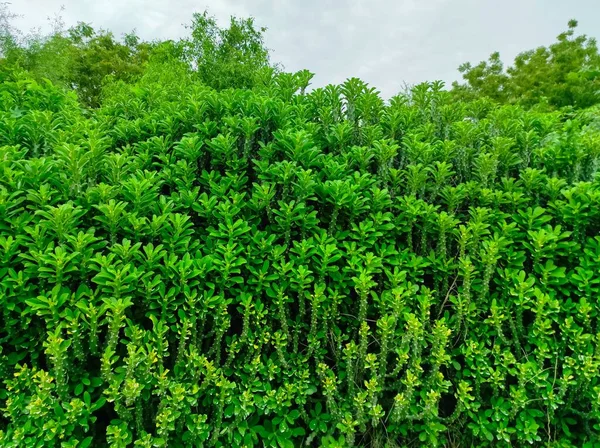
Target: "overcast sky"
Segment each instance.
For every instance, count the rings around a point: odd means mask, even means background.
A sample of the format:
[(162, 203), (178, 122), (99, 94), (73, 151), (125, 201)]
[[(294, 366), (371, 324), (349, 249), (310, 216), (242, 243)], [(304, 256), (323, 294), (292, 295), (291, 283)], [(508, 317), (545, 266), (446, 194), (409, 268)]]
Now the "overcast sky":
[(61, 14), (67, 27), (81, 20), (111, 30), (118, 35), (135, 29), (143, 39), (177, 38), (186, 35), (184, 25), (190, 22), (192, 13), (208, 9), (224, 26), (230, 15), (255, 17), (258, 25), (267, 27), (266, 42), (272, 50), (272, 59), (282, 63), (289, 72), (306, 68), (317, 74), (312, 85), (320, 86), (330, 83), (340, 83), (352, 76), (360, 77), (388, 97), (401, 90), (405, 81), (410, 84), (439, 79), (449, 83), (461, 77), (456, 68), (465, 61), (478, 62), (498, 50), (504, 62), (510, 62), (520, 51), (552, 43), (557, 34), (565, 30), (568, 19), (574, 18), (579, 21), (579, 31), (593, 37), (600, 37), (600, 0), (284, 0), (9, 0), (12, 11), (23, 16), (15, 23), (23, 30), (47, 25), (47, 19), (65, 8)]

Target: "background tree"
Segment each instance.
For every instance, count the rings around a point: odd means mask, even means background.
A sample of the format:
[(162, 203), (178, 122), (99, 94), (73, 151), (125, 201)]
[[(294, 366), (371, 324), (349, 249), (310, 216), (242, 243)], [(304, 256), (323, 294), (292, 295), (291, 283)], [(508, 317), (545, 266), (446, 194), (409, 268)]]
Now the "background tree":
[(541, 102), (546, 102), (554, 108), (569, 106), (584, 108), (600, 102), (600, 56), (595, 39), (583, 35), (575, 36), (577, 21), (572, 20), (568, 22), (568, 30), (559, 35), (556, 42), (548, 47), (541, 47), (521, 53), (515, 59), (513, 65), (504, 70), (499, 53), (493, 53), (488, 60), (473, 66), (469, 63), (463, 64), (459, 69), (463, 76), (464, 84), (454, 83), (453, 91), (457, 96), (468, 99), (484, 96), (506, 103), (516, 103), (529, 107)]
[(18, 17), (18, 16), (10, 11), (8, 2), (0, 2), (0, 59), (4, 58), (7, 51), (16, 46), (16, 39), (19, 31), (12, 25), (13, 20)]
[(195, 13), (189, 26), (190, 36), (179, 40), (144, 42), (134, 33), (126, 34), (120, 40), (107, 30), (95, 30), (91, 24), (81, 22), (66, 30), (59, 14), (52, 22), (52, 31), (46, 35), (38, 31), (24, 35), (11, 25), (15, 15), (11, 13), (6, 2), (0, 5), (0, 71), (25, 70), (36, 80), (47, 79), (58, 86), (76, 91), (83, 105), (96, 109), (101, 103), (104, 86), (113, 81), (136, 82), (145, 72), (148, 62), (164, 64), (185, 63), (198, 80), (216, 89), (254, 87), (266, 70), (270, 73), (279, 68), (270, 63), (269, 52), (264, 43), (265, 28), (256, 26), (252, 18), (243, 19), (231, 17), (228, 27), (221, 28), (208, 12)]
[(122, 40), (117, 40), (111, 32), (104, 30), (96, 30), (89, 24), (81, 22), (65, 31), (63, 22), (59, 16), (52, 21), (52, 29), (50, 33), (44, 34), (38, 31), (24, 35), (13, 28), (10, 22), (16, 17), (8, 11), (7, 4), (2, 5), (0, 24), (1, 28), (0, 69), (4, 71), (25, 70), (36, 80), (48, 79), (57, 86), (76, 91), (83, 105), (90, 107), (99, 107), (103, 85), (113, 79), (132, 82), (140, 77), (143, 71), (153, 44), (143, 42), (133, 33), (124, 36)]
[(215, 19), (206, 12), (200, 13), (195, 13), (190, 27), (191, 33), (189, 38), (185, 40), (185, 56), (191, 67), (196, 70), (201, 80), (208, 85), (217, 89), (230, 88), (248, 88), (254, 86), (257, 81), (257, 76), (265, 68), (274, 68), (270, 62), (269, 51), (264, 42), (265, 27), (256, 27), (253, 18), (240, 19), (232, 16), (228, 28), (220, 28)]
[(75, 27), (69, 30), (69, 36), (73, 53), (68, 75), (69, 86), (77, 91), (84, 104), (93, 107), (99, 106), (104, 83), (114, 80), (121, 80), (132, 83), (142, 75), (150, 53), (154, 45), (140, 40), (138, 36), (133, 33), (125, 35), (122, 41), (117, 40), (111, 32), (101, 30), (97, 32), (88, 24), (80, 23)]

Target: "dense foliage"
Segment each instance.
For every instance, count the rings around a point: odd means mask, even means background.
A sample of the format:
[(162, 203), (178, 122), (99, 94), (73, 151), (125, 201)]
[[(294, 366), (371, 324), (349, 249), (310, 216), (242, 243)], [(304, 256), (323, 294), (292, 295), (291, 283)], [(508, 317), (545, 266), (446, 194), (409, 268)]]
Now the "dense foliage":
[[(231, 26), (245, 36), (230, 41), (215, 31), (195, 40), (221, 59), (206, 59), (189, 41), (153, 43), (141, 75), (105, 80), (97, 109), (82, 107), (81, 94), (11, 66), (3, 66), (0, 93), (0, 443), (4, 447), (309, 446), (509, 446), (600, 447), (600, 175), (600, 108), (548, 110), (501, 104), (489, 98), (460, 101), (440, 83), (425, 83), (384, 103), (377, 91), (356, 78), (307, 92), (312, 73), (279, 73), (258, 56), (248, 79), (237, 71), (250, 56), (242, 50), (263, 48), (251, 21), (233, 21)], [(212, 85), (198, 74), (212, 64), (241, 86)], [(195, 22), (213, 27), (207, 15), (196, 15)]]

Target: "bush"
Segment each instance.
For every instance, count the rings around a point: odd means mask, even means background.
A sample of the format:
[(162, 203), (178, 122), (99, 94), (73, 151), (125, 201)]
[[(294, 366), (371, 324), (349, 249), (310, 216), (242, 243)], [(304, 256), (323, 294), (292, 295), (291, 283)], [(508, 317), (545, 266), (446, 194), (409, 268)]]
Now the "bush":
[(542, 113), (485, 101), (457, 102), (438, 83), (423, 84), (385, 104), (374, 90), (357, 79), (305, 93), (311, 73), (277, 74), (252, 90), (215, 90), (156, 66), (135, 85), (117, 84), (98, 111), (82, 115), (74, 98), (47, 84), (15, 79), (3, 85), (0, 142), (0, 307), (2, 446), (332, 446), (492, 446), (501, 445), (596, 446), (600, 429), (600, 322), (598, 296), (600, 285), (600, 183), (597, 174), (600, 144), (599, 111)]

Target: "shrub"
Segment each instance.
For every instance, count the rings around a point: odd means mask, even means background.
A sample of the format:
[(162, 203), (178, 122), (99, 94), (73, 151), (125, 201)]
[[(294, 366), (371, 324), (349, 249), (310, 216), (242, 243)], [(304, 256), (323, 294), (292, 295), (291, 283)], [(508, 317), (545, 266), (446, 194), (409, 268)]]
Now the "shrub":
[(597, 296), (600, 288), (599, 143), (598, 112), (544, 113), (486, 102), (457, 103), (436, 84), (424, 84), (384, 105), (377, 92), (358, 80), (305, 92), (310, 73), (280, 74), (256, 90), (215, 90), (160, 70), (113, 91), (102, 108), (91, 114), (79, 114), (75, 100), (50, 86), (17, 79), (3, 84), (0, 141), (0, 301), (2, 312), (0, 368), (2, 372), (0, 438), (3, 446), (323, 446), (380, 446), (505, 445), (595, 446), (600, 428), (600, 320)]

